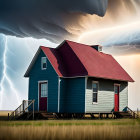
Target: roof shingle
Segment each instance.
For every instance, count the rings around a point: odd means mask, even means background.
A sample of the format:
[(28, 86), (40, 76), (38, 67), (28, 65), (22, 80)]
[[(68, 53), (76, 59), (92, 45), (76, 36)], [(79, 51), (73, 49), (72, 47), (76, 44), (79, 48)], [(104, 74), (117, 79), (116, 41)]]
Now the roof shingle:
[(41, 48), (48, 58), (50, 62), (59, 76), (62, 77), (67, 77), (84, 76), (88, 76), (100, 78), (116, 80), (125, 81), (134, 82), (134, 81), (128, 74), (120, 65), (111, 55), (100, 52), (97, 51), (90, 46), (66, 40), (58, 47), (54, 49), (54, 48), (43, 47), (43, 45)]

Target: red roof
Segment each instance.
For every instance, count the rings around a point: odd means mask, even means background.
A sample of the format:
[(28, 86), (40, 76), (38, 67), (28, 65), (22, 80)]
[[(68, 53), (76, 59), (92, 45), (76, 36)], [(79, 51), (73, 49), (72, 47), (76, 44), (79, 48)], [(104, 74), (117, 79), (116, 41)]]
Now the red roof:
[(125, 81), (134, 82), (134, 81), (128, 74), (120, 65), (111, 55), (100, 52), (99, 52), (90, 46), (66, 40), (62, 43), (56, 48), (41, 47), (41, 48), (48, 58), (50, 62), (54, 68), (57, 74), (61, 77), (67, 77), (84, 76), (88, 76), (100, 78), (116, 80)]

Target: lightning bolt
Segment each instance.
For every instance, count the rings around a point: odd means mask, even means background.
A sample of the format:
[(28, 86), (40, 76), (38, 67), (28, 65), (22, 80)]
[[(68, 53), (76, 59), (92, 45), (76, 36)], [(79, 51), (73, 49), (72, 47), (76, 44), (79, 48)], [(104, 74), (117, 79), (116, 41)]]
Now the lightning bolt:
[(18, 106), (21, 102), (21, 100), (16, 89), (15, 88), (10, 78), (8, 77), (7, 72), (7, 64), (6, 59), (7, 61), (6, 57), (8, 50), (8, 45), (7, 44), (8, 40), (6, 36), (3, 37), (4, 45), (3, 60), (2, 58), (3, 62), (3, 65), (2, 78), (0, 82), (0, 109), (2, 109), (3, 103), (3, 96), (5, 91), (4, 87), (4, 83), (6, 80), (9, 85), (9, 89), (10, 88), (12, 94), (14, 94), (17, 100)]

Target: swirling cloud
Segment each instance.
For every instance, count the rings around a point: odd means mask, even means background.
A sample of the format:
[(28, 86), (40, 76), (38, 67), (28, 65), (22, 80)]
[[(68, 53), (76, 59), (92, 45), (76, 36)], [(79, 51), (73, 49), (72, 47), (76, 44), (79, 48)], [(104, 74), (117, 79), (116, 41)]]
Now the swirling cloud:
[(78, 24), (78, 19), (79, 21), (80, 16), (84, 16), (84, 14), (96, 14), (103, 17), (107, 8), (107, 2), (108, 0), (58, 0), (10, 0), (12, 1), (6, 0), (0, 0), (0, 33), (5, 33), (3, 34), (10, 35), (20, 37), (32, 37), (40, 39), (41, 38), (45, 38), (53, 42), (59, 42), (65, 39), (65, 38), (69, 39), (73, 37), (76, 37), (76, 34), (68, 30), (67, 31), (67, 26)]

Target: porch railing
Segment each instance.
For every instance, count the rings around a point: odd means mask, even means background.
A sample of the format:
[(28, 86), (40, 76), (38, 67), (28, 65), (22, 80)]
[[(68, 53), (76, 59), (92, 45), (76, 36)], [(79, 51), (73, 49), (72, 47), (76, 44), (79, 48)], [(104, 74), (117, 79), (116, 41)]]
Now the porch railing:
[(28, 117), (32, 115), (34, 120), (34, 104), (35, 100), (23, 100), (21, 105), (14, 111), (13, 111), (9, 117), (10, 121), (11, 119), (15, 119), (19, 117), (25, 113), (28, 113)]
[(139, 114), (133, 111), (127, 106), (126, 109), (132, 116), (134, 118), (140, 118)]

